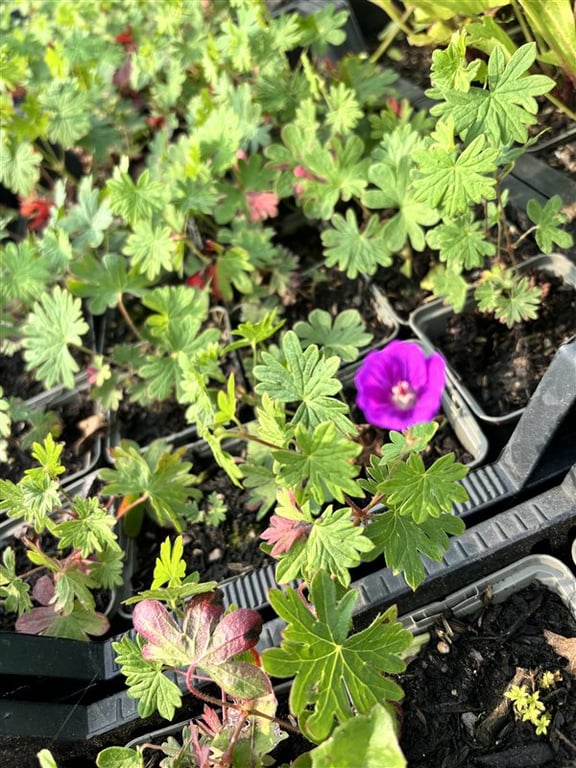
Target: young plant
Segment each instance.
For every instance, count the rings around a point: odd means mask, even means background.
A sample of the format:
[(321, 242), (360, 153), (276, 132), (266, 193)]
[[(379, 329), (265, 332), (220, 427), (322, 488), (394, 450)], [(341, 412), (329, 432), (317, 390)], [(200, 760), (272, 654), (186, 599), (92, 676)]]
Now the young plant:
[[(16, 484), (7, 480), (0, 480), (0, 510), (10, 518), (21, 521), (25, 528), (22, 542), (33, 567), (25, 572), (17, 571), (14, 548), (7, 546), (3, 553), (3, 564), (0, 568), (0, 599), (6, 611), (17, 614), (16, 631), (86, 640), (91, 636), (104, 634), (109, 628), (108, 618), (96, 609), (95, 593), (99, 590), (110, 591), (122, 584), (122, 570), (123, 552), (114, 529), (116, 521), (111, 513), (94, 497), (70, 496), (57, 479), (66, 470), (60, 463), (61, 446), (49, 435), (42, 444), (34, 443), (32, 454), (38, 466), (25, 471), (23, 478)], [(33, 599), (41, 605), (33, 608)]]
[[(172, 452), (160, 441), (143, 453), (133, 444), (124, 444), (117, 448), (116, 468), (101, 470), (101, 477), (107, 484), (95, 495), (71, 495), (58, 479), (66, 470), (60, 462), (62, 447), (49, 434), (42, 443), (33, 443), (32, 455), (38, 465), (26, 471), (18, 483), (0, 479), (0, 511), (24, 526), (20, 541), (33, 567), (24, 571), (18, 566), (14, 546), (4, 546), (0, 568), (0, 601), (7, 613), (16, 613), (15, 629), (21, 632), (87, 640), (91, 636), (105, 634), (109, 628), (108, 618), (96, 609), (96, 593), (113, 591), (123, 585), (124, 535), (136, 536), (140, 529), (144, 511), (148, 511), (159, 527), (183, 528), (189, 514), (196, 514), (191, 500), (201, 495), (193, 486), (199, 481), (190, 471), (192, 465), (181, 460), (181, 451)], [(182, 594), (186, 597), (201, 591), (196, 573), (190, 576)], [(162, 574), (171, 573), (169, 552), (160, 562), (157, 583), (163, 587)], [(170, 575), (164, 594), (166, 600), (171, 596), (172, 579)], [(119, 520), (123, 526), (122, 536), (118, 530)]]

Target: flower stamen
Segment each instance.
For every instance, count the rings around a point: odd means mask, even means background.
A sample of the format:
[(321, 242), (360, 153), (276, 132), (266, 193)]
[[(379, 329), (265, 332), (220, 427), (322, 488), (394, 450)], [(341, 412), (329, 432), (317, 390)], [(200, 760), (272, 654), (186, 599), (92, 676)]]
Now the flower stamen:
[(407, 381), (400, 381), (391, 388), (391, 399), (395, 406), (400, 410), (407, 410), (414, 406), (416, 399), (416, 394), (414, 390)]

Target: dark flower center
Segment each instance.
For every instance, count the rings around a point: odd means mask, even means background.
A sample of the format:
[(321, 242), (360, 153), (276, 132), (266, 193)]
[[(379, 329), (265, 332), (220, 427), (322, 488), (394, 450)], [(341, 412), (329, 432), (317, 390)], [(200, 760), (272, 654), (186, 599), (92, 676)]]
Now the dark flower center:
[(400, 381), (391, 388), (391, 399), (393, 404), (400, 410), (407, 410), (414, 406), (416, 399), (416, 394), (408, 381)]

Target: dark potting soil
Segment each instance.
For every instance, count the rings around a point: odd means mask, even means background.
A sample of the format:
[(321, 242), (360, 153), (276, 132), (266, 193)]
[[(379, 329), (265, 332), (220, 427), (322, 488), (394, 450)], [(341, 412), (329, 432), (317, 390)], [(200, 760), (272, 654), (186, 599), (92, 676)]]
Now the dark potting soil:
[(446, 330), (432, 339), (466, 386), (488, 414), (497, 417), (526, 406), (560, 344), (576, 333), (576, 290), (556, 276), (541, 270), (529, 272), (530, 277), (543, 288), (545, 295), (536, 320), (518, 323), (511, 330), (490, 316), (472, 311), (451, 315)]
[[(569, 639), (576, 638), (576, 621), (559, 597), (540, 585), (531, 585), (499, 604), (489, 604), (474, 616), (464, 618), (447, 616), (431, 630), (431, 641), (408, 666), (400, 681), (406, 696), (401, 705), (401, 746), (411, 768), (573, 768), (576, 764), (576, 676), (567, 669), (568, 659), (558, 654), (546, 640), (544, 629)], [(550, 690), (540, 689), (540, 698), (552, 718), (546, 735), (536, 735), (534, 725), (517, 719), (503, 695), (520, 667), (526, 677), (516, 677), (517, 684), (535, 685), (544, 671), (559, 672), (560, 678)]]
[[(222, 581), (262, 567), (274, 561), (259, 548), (261, 541), (259, 535), (267, 526), (267, 517), (257, 521), (257, 511), (250, 503), (250, 492), (234, 485), (224, 470), (216, 468), (200, 486), (205, 497), (214, 492), (222, 498), (228, 509), (225, 520), (217, 526), (206, 524), (189, 524), (183, 532), (184, 558), (187, 564), (187, 574), (198, 570), (201, 581)], [(133, 592), (149, 589), (152, 581), (155, 562), (160, 553), (160, 544), (168, 537), (174, 539), (177, 534), (172, 530), (159, 531), (157, 526), (146, 520), (137, 542), (137, 565), (132, 581)], [(202, 501), (198, 505), (204, 507)]]
[[(45, 410), (55, 412), (62, 431), (54, 440), (64, 445), (60, 460), (65, 469), (67, 477), (90, 468), (98, 459), (102, 431), (105, 425), (105, 419), (95, 414), (95, 405), (86, 393), (75, 392), (63, 403), (50, 406)], [(22, 438), (29, 432), (30, 424), (25, 421), (12, 422), (11, 434), (8, 438), (8, 462), (0, 464), (0, 478), (18, 482), (22, 477), (25, 470), (37, 465), (30, 452), (32, 448), (24, 450), (21, 444)]]

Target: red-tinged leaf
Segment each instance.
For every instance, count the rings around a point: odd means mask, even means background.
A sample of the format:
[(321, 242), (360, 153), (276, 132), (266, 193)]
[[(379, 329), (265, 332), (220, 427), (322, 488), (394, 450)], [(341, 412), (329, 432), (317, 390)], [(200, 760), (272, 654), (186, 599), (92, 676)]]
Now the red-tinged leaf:
[(37, 198), (32, 197), (20, 201), (19, 211), (22, 216), (28, 218), (28, 229), (35, 231), (41, 230), (45, 225), (49, 219), (51, 206), (54, 204), (45, 198)]
[(55, 590), (53, 579), (49, 575), (44, 575), (38, 579), (33, 588), (32, 595), (35, 600), (43, 606), (48, 606), (53, 598)]
[(221, 665), (229, 659), (254, 647), (258, 641), (262, 627), (262, 619), (257, 611), (250, 609), (238, 609), (224, 616), (213, 633), (208, 652), (202, 658), (198, 658), (199, 666), (210, 665)]
[(250, 221), (255, 222), (264, 220), (268, 218), (275, 218), (278, 214), (278, 205), (279, 199), (275, 192), (260, 192), (248, 191), (246, 194), (246, 200), (248, 204), (250, 215)]
[(199, 728), (205, 735), (216, 736), (222, 728), (222, 723), (217, 712), (212, 708), (205, 704), (203, 713), (197, 722)]
[(200, 594), (192, 598), (188, 604), (183, 622), (183, 632), (192, 640), (196, 659), (202, 658), (210, 647), (212, 634), (224, 612), (223, 601), (223, 594), (219, 589), (214, 591)]
[(58, 617), (58, 613), (54, 610), (53, 606), (44, 606), (34, 608), (29, 612), (19, 617), (14, 625), (17, 632), (22, 633), (40, 635), (44, 635)]
[(142, 649), (142, 656), (149, 661), (159, 661), (170, 666), (180, 667), (190, 665), (194, 660), (194, 646), (191, 638), (184, 634), (182, 630), (161, 602), (147, 599), (135, 605), (132, 619), (134, 627), (143, 638), (149, 642)]
[(273, 515), (270, 519), (270, 527), (260, 534), (260, 538), (273, 545), (270, 553), (272, 557), (277, 557), (291, 549), (294, 543), (307, 537), (312, 527), (311, 523), (301, 520), (291, 520), (278, 515)]
[(229, 695), (239, 699), (256, 699), (271, 693), (272, 689), (270, 678), (259, 668), (247, 662), (235, 661), (229, 661), (218, 666), (210, 667), (209, 672), (211, 679)]

